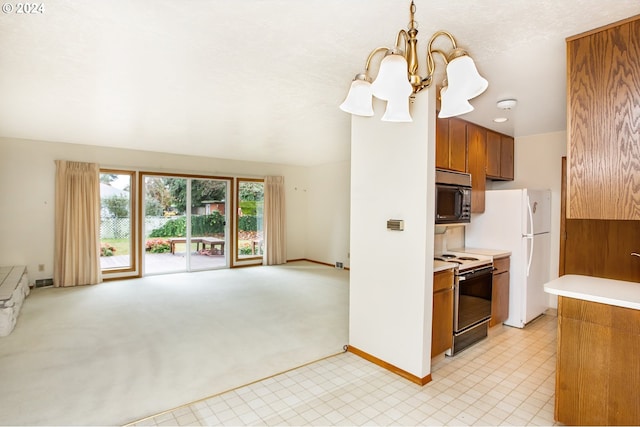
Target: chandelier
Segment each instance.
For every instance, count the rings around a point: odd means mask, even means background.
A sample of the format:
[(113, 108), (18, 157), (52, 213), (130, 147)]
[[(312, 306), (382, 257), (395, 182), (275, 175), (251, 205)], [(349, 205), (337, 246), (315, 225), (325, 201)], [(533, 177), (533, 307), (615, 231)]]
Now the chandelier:
[[(343, 111), (360, 116), (374, 116), (372, 96), (387, 102), (382, 120), (393, 122), (412, 122), (409, 106), (415, 94), (432, 85), (436, 68), (435, 55), (439, 55), (446, 65), (446, 76), (440, 94), (440, 110), (438, 116), (442, 118), (456, 116), (470, 112), (475, 108), (468, 101), (483, 93), (488, 85), (487, 80), (480, 76), (473, 60), (464, 49), (458, 47), (455, 38), (448, 31), (438, 31), (431, 36), (426, 51), (427, 76), (421, 77), (418, 73), (417, 24), (414, 18), (416, 7), (412, 0), (410, 7), (410, 19), (407, 30), (399, 30), (394, 48), (378, 47), (368, 55), (364, 71), (356, 75), (351, 85), (348, 95), (340, 107)], [(378, 73), (374, 81), (368, 73), (373, 57), (381, 52), (386, 52), (380, 64)], [(448, 51), (433, 48), (434, 41), (440, 37), (447, 38), (453, 47)]]

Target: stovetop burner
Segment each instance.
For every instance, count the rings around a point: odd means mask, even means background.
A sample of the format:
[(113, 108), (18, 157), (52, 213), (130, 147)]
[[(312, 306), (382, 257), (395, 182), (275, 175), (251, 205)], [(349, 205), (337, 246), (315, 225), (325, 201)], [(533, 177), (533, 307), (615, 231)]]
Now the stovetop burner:
[(492, 258), (488, 256), (464, 253), (457, 253), (447, 253), (439, 254), (434, 257), (435, 260), (443, 261), (458, 264), (458, 272), (466, 271), (472, 269), (488, 266), (492, 264)]

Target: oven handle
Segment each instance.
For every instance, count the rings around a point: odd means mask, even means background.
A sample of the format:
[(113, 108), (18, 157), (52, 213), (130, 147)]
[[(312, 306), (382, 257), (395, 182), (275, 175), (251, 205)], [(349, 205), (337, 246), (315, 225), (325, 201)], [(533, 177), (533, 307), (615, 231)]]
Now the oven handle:
[(488, 274), (492, 274), (494, 267), (492, 266), (489, 266), (474, 270), (470, 270), (466, 272), (461, 274), (458, 276), (458, 280), (461, 281), (479, 276), (479, 275)]

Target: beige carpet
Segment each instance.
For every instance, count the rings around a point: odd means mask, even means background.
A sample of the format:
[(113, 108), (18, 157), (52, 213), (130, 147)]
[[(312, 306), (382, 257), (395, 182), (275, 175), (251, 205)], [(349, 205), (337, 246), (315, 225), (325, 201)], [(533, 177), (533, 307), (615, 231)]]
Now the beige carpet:
[(34, 290), (26, 300), (13, 334), (0, 339), (0, 425), (120, 425), (269, 376), (341, 351), (348, 339), (348, 271), (306, 262), (296, 262), (281, 266), (259, 267), (157, 276), (76, 288), (43, 288)]

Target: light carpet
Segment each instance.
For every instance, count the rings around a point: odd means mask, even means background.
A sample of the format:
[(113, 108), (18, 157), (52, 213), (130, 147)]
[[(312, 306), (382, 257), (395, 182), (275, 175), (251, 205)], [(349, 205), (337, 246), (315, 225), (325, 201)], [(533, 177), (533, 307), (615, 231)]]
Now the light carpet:
[(34, 290), (26, 300), (12, 335), (0, 339), (0, 425), (122, 425), (286, 370), (340, 352), (348, 340), (348, 271), (307, 262), (295, 262), (280, 266), (268, 266), (155, 276), (74, 288), (43, 288)]

